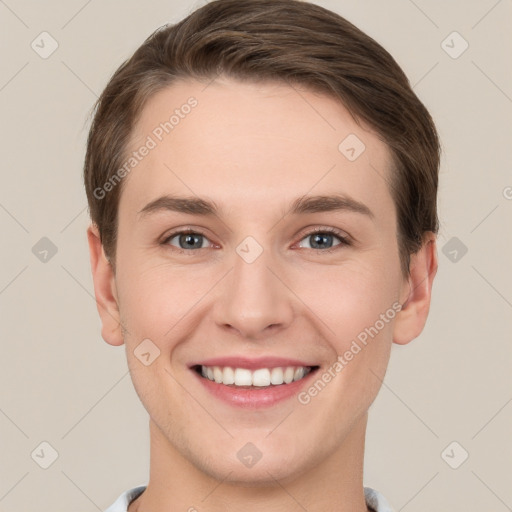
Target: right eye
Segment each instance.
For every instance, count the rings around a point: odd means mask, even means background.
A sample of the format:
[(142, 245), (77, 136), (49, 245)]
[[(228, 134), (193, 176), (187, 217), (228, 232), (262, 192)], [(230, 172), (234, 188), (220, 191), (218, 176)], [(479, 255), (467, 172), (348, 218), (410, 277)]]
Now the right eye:
[[(171, 245), (181, 252), (191, 252), (191, 250), (196, 250), (206, 248), (208, 247), (208, 240), (205, 235), (199, 232), (191, 230), (181, 230), (170, 234), (162, 243), (164, 245)], [(204, 244), (206, 242), (206, 247)]]

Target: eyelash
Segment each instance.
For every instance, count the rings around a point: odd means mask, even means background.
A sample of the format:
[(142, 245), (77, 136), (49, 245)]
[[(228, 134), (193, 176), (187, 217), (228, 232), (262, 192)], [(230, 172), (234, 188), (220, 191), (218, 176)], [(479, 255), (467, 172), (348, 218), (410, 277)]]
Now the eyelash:
[[(352, 244), (351, 240), (341, 232), (333, 228), (316, 228), (306, 233), (305, 233), (299, 241), (318, 233), (334, 235), (339, 239), (341, 243), (330, 248), (326, 249), (315, 249), (313, 248), (309, 249), (319, 253), (330, 253), (343, 247), (344, 246), (351, 246)], [(206, 248), (188, 250), (173, 246), (171, 246), (168, 242), (178, 235), (187, 234), (195, 234), (200, 235), (207, 239), (208, 239), (207, 235), (199, 229), (190, 229), (192, 228), (176, 231), (167, 236), (162, 242), (162, 245), (170, 246), (175, 251), (182, 254), (187, 252), (189, 256), (194, 252)]]

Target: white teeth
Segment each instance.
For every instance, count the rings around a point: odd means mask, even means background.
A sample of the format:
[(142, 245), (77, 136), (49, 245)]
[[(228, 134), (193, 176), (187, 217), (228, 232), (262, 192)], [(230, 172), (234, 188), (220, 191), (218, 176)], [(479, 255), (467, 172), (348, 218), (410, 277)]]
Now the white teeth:
[(216, 366), (213, 369), (213, 373), (215, 382), (220, 383), (223, 381), (223, 372), (221, 368)]
[(228, 384), (226, 385), (235, 384), (234, 371), (231, 367), (225, 367), (223, 371), (223, 378), (222, 380), (223, 384)]
[(290, 383), (293, 381), (294, 373), (294, 368), (292, 367), (287, 367), (284, 372), (284, 374), (283, 379), (286, 384)]
[(237, 368), (236, 368), (234, 372), (234, 384), (238, 386), (251, 386), (252, 384), (252, 375), (251, 371), (247, 369)]
[(267, 387), (271, 385), (278, 385), (287, 384), (302, 379), (312, 370), (308, 367), (276, 367), (271, 369), (263, 368), (257, 369), (253, 371), (243, 368), (221, 367), (217, 366), (211, 367), (201, 366), (201, 375), (209, 380), (227, 385), (244, 386)]
[(299, 380), (304, 377), (304, 369), (303, 367), (299, 367), (295, 369), (294, 376), (293, 380), (295, 381)]
[(283, 369), (279, 367), (275, 368), (273, 368), (270, 374), (270, 382), (274, 385), (279, 385), (283, 384), (284, 380), (283, 375)]
[(254, 371), (252, 375), (252, 384), (255, 386), (263, 387), (265, 386), (269, 386), (271, 382), (270, 377), (270, 372), (268, 369), (264, 368), (265, 369), (259, 369)]

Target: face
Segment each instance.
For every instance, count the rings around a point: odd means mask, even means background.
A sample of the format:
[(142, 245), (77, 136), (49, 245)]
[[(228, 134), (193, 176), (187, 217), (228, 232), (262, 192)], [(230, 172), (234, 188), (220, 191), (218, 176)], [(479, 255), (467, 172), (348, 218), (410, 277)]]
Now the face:
[[(399, 305), (407, 299), (410, 285), (400, 272), (395, 209), (388, 185), (392, 158), (386, 146), (373, 131), (356, 123), (343, 106), (331, 98), (284, 85), (242, 83), (220, 78), (208, 86), (191, 81), (178, 83), (154, 95), (147, 104), (132, 136), (130, 151), (151, 147), (138, 153), (137, 162), (124, 179), (120, 202), (116, 265), (112, 288), (124, 332), (106, 326), (113, 315), (104, 315), (104, 336), (111, 344), (125, 343), (129, 367), (136, 391), (149, 414), (163, 450), (177, 454), (211, 477), (249, 483), (290, 478), (307, 471), (342, 450), (357, 425), (361, 425), (380, 387), (400, 318)], [(172, 127), (164, 124), (178, 108)]]

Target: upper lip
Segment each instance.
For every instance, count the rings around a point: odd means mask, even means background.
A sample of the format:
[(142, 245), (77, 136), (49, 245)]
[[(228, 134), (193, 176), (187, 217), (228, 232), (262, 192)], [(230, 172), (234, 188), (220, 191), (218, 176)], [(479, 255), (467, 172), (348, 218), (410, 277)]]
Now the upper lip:
[(264, 368), (287, 367), (311, 367), (315, 365), (296, 359), (268, 356), (256, 358), (251, 358), (240, 356), (229, 356), (225, 357), (219, 357), (203, 360), (190, 365), (191, 368), (198, 365), (214, 367), (212, 366), (252, 369)]

